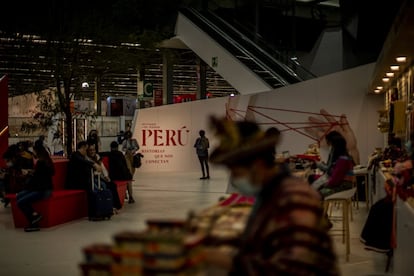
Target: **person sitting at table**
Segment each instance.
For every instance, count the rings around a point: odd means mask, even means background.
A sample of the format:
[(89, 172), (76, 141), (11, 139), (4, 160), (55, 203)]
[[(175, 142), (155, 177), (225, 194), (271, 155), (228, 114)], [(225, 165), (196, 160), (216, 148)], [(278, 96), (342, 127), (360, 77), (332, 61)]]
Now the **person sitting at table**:
[(34, 154), (37, 159), (34, 170), (23, 170), (23, 173), (31, 176), (25, 186), (24, 190), (18, 193), (16, 197), (17, 205), (21, 211), (22, 211), (30, 225), (24, 228), (25, 232), (39, 231), (39, 222), (42, 218), (42, 215), (35, 210), (32, 206), (34, 202), (44, 199), (50, 196), (52, 192), (52, 177), (55, 171), (53, 163), (46, 149), (41, 145), (35, 145), (33, 148)]
[(96, 149), (96, 145), (93, 143), (88, 145), (87, 155), (87, 159), (101, 166), (102, 172), (98, 175), (94, 176), (96, 177), (100, 177), (101, 179), (101, 187), (104, 189), (108, 189), (112, 192), (113, 201), (114, 213), (118, 213), (118, 212), (122, 207), (116, 186), (116, 184), (112, 182), (110, 178), (107, 170), (102, 161), (101, 157), (97, 154)]
[(352, 188), (354, 179), (354, 172), (353, 174), (354, 163), (352, 158), (348, 152), (346, 142), (343, 136), (334, 130), (326, 135), (325, 140), (326, 138), (327, 145), (331, 147), (327, 163), (323, 165), (319, 163), (318, 167), (325, 173), (310, 185), (315, 189), (318, 190), (324, 198), (332, 194), (347, 190)]

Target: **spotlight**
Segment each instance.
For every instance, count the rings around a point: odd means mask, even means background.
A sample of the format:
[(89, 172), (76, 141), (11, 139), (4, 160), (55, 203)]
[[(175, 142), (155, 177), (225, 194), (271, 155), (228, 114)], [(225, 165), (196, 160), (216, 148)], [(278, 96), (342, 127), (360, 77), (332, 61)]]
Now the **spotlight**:
[(406, 58), (407, 59), (405, 56), (399, 56), (401, 57), (397, 57), (396, 60), (396, 61), (401, 63), (406, 62)]

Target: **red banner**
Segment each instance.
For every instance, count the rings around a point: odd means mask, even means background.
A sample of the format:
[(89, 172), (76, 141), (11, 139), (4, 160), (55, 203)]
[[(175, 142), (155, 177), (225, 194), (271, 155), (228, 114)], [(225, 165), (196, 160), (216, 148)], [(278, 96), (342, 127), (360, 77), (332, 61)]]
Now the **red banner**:
[(3, 153), (7, 150), (8, 144), (9, 131), (8, 130), (8, 78), (6, 74), (5, 76), (1, 77), (0, 80), (0, 167), (4, 167), (5, 163), (3, 159), (2, 158)]

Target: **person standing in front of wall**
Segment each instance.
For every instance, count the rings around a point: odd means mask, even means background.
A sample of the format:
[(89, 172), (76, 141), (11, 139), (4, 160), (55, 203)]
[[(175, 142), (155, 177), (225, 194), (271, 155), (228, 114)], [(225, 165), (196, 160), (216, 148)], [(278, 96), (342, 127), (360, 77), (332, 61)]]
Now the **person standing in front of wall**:
[(198, 158), (200, 162), (202, 173), (202, 177), (199, 179), (203, 180), (206, 179), (210, 179), (208, 159), (209, 139), (205, 136), (205, 132), (204, 130), (200, 130), (199, 132), (199, 136), (196, 141), (194, 145)]
[[(122, 144), (122, 150), (125, 154), (125, 160), (126, 158), (128, 168), (131, 173), (132, 177), (134, 177), (135, 172), (135, 168), (133, 165), (133, 158), (135, 153), (139, 150), (139, 146), (137, 140), (133, 138), (132, 137), (132, 132), (130, 131), (126, 131), (125, 134), (125, 139)], [(132, 186), (132, 182), (129, 182), (127, 187), (128, 193), (129, 203), (134, 203), (135, 201), (133, 197)]]

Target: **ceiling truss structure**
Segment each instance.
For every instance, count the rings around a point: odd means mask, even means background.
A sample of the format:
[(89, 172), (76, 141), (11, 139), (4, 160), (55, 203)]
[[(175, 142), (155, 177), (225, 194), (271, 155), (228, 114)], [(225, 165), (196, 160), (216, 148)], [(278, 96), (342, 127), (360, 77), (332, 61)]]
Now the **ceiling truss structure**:
[[(87, 40), (81, 47), (78, 64), (80, 71), (85, 73), (73, 78), (73, 84), (76, 88), (75, 99), (93, 99), (96, 80), (92, 72), (103, 71), (100, 78), (102, 98), (111, 97), (137, 97), (138, 75), (137, 65), (121, 59), (133, 59), (140, 55), (142, 51), (148, 51), (141, 48), (137, 45), (124, 46), (126, 52), (121, 57), (114, 54), (108, 55), (104, 64), (97, 64), (93, 59), (103, 51), (107, 51), (120, 46), (106, 45), (96, 45)], [(0, 37), (0, 75), (9, 75), (9, 95), (12, 96), (34, 92), (56, 86), (56, 82), (54, 69), (47, 43), (39, 39), (27, 36), (22, 36), (18, 39), (4, 36)], [(198, 57), (191, 51), (187, 49), (168, 49), (167, 51), (174, 56), (173, 71), (173, 95), (197, 93), (199, 80), (198, 67)], [(145, 80), (153, 83), (154, 89), (163, 89), (163, 53), (166, 49), (157, 49), (146, 55), (146, 62), (143, 71)], [(207, 65), (206, 75), (207, 91), (211, 97), (219, 97), (237, 93), (237, 91), (212, 69)], [(82, 82), (88, 82), (88, 87), (81, 87)], [(70, 55), (64, 58), (69, 59)]]

